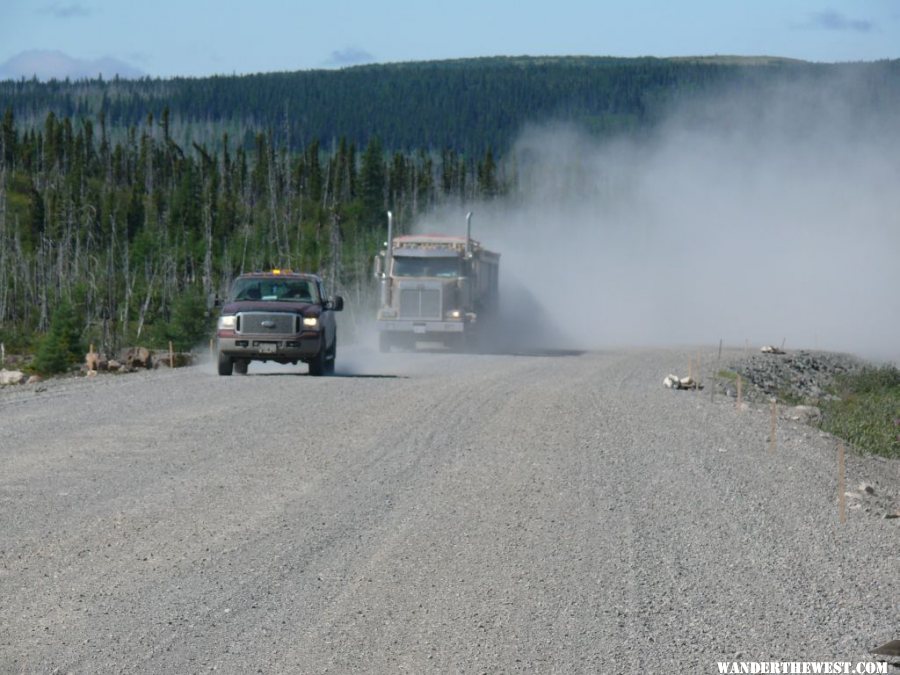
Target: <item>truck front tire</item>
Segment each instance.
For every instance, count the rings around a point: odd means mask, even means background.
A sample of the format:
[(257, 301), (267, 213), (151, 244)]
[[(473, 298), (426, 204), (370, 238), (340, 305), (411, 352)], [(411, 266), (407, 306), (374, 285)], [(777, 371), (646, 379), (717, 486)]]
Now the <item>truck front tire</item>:
[(309, 370), (309, 374), (312, 376), (321, 376), (325, 374), (327, 370), (326, 349), (324, 341), (317, 354), (308, 362)]
[(234, 368), (234, 363), (233, 359), (220, 351), (218, 354), (218, 375), (223, 376), (231, 376)]
[(325, 372), (330, 375), (335, 373), (337, 342), (336, 335), (335, 334), (331, 349), (326, 352), (325, 363)]

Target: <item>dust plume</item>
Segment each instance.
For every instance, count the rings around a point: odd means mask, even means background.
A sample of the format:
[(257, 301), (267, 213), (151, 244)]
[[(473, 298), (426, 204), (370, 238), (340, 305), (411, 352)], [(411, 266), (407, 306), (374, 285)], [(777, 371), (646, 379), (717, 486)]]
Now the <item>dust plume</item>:
[(517, 175), (516, 192), (503, 200), (477, 206), (473, 236), (500, 253), (507, 335), (544, 346), (593, 348), (628, 345), (743, 344), (843, 350), (878, 359), (900, 359), (900, 123), (895, 112), (859, 105), (858, 86), (849, 80), (814, 84), (794, 82), (714, 97), (676, 110), (649, 136), (600, 142), (572, 126), (536, 126), (524, 132), (511, 153)]

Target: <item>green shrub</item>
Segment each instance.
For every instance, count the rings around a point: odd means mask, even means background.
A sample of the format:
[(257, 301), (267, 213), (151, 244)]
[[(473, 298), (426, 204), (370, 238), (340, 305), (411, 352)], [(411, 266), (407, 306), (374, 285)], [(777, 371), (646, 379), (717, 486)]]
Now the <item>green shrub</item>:
[(824, 403), (822, 427), (865, 451), (889, 457), (900, 457), (900, 371), (891, 365), (878, 368), (866, 368), (857, 374), (838, 377), (833, 392), (840, 398)]
[(84, 351), (77, 320), (72, 306), (67, 301), (62, 301), (55, 309), (51, 319), (49, 331), (40, 341), (32, 366), (33, 370), (43, 375), (48, 375), (65, 372), (74, 364), (82, 360)]
[(209, 339), (210, 329), (210, 321), (205, 298), (201, 290), (194, 288), (188, 288), (173, 301), (171, 319), (165, 327), (165, 337), (173, 342), (174, 348), (179, 351), (188, 351), (193, 347)]

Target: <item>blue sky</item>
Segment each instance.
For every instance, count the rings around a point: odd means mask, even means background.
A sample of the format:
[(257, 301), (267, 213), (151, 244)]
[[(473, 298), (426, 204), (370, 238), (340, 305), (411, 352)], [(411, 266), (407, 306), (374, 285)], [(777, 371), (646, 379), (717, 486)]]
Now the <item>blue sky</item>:
[(900, 0), (680, 0), (634, 0), (615, 2), (596, 0), (457, 0), (441, 3), (424, 0), (318, 0), (314, 2), (281, 0), (154, 0), (150, 3), (115, 0), (0, 0), (0, 78), (97, 75), (197, 76), (333, 68), (359, 64), (501, 55), (556, 55), (675, 56), (720, 54), (782, 56), (814, 61), (866, 61), (900, 57)]

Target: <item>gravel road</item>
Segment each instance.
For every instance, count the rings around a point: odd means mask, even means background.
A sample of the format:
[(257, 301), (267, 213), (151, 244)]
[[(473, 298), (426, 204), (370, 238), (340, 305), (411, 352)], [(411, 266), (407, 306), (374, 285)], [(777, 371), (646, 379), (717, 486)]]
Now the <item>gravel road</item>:
[[(900, 520), (882, 517), (900, 498), (900, 462), (848, 457), (847, 490), (865, 480), (876, 494), (849, 498), (846, 523), (839, 522), (836, 442), (781, 413), (773, 453), (769, 447), (770, 412), (765, 406), (738, 412), (726, 397), (663, 388), (665, 374), (684, 371), (695, 350), (645, 350), (536, 355), (376, 354), (360, 348), (342, 350), (338, 377), (308, 378), (304, 368), (262, 368), (254, 364), (248, 377), (217, 378), (209, 366), (25, 385), (0, 391), (0, 673), (297, 673), (716, 672), (716, 660), (868, 660), (868, 649), (900, 636)], [(711, 365), (716, 354), (704, 351), (701, 362)]]

